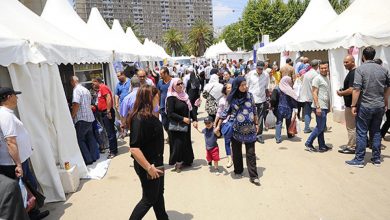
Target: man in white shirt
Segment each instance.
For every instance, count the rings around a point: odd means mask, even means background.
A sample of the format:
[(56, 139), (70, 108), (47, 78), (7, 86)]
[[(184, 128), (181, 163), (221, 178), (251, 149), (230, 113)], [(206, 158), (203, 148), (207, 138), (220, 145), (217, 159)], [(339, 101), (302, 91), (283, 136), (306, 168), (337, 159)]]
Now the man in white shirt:
[(13, 110), (15, 110), (17, 106), (17, 95), (22, 93), (9, 88), (3, 87), (0, 90), (0, 173), (13, 179), (21, 177), (28, 179), (36, 189), (37, 184), (35, 178), (29, 170), (29, 162), (28, 160), (32, 154), (32, 144), (28, 133), (23, 124), (15, 115)]
[(79, 77), (73, 76), (71, 80), (71, 84), (73, 89), (72, 111), (71, 115), (74, 121), (79, 147), (83, 157), (86, 164), (89, 165), (96, 161), (99, 157), (98, 149), (98, 145), (94, 135), (93, 130), (92, 123), (94, 122), (95, 118), (91, 109), (91, 95), (89, 91), (79, 83)]
[(269, 95), (268, 90), (269, 76), (263, 71), (265, 66), (264, 61), (258, 61), (256, 65), (256, 70), (250, 71), (246, 76), (247, 83), (248, 87), (248, 91), (253, 94), (253, 95), (257, 110), (258, 122), (260, 128), (257, 135), (257, 141), (260, 143), (264, 143), (263, 136), (262, 138), (264, 116), (267, 109), (267, 99)]
[(312, 82), (315, 77), (319, 75), (318, 71), (320, 60), (315, 59), (311, 61), (311, 69), (306, 73), (301, 77), (303, 77), (302, 86), (300, 93), (300, 98), (301, 100), (304, 104), (304, 120), (305, 122), (304, 133), (311, 133), (310, 124), (311, 120), (312, 104), (313, 100), (312, 91)]
[(209, 82), (211, 75), (210, 73), (213, 67), (212, 68), (212, 63), (210, 62), (205, 69), (205, 78), (206, 84)]

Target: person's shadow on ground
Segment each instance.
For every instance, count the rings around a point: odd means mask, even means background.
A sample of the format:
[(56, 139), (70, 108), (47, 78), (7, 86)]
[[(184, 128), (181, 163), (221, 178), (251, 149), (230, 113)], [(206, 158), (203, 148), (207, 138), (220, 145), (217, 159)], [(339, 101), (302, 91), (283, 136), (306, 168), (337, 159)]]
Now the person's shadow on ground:
[(167, 213), (170, 219), (185, 220), (189, 220), (193, 219), (194, 216), (192, 214), (188, 213), (182, 214), (184, 213), (177, 212), (179, 211), (168, 210)]

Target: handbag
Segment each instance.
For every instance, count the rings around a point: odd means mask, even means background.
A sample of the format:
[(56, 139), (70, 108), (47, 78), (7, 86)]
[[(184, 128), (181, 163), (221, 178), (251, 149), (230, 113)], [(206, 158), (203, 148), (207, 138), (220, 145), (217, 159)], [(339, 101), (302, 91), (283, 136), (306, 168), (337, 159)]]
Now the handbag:
[(234, 129), (233, 128), (234, 122), (238, 113), (241, 108), (241, 105), (240, 108), (237, 110), (235, 115), (234, 118), (230, 118), (225, 124), (224, 123), (221, 129), (221, 132), (225, 138), (228, 138), (232, 136), (233, 134)]
[(171, 121), (170, 120), (168, 130), (171, 131), (184, 132), (188, 132), (188, 125), (183, 122), (179, 122)]
[(293, 120), (292, 118), (291, 123), (288, 129), (288, 134), (292, 135), (296, 135), (298, 133), (297, 130), (297, 126), (296, 115), (294, 115)]

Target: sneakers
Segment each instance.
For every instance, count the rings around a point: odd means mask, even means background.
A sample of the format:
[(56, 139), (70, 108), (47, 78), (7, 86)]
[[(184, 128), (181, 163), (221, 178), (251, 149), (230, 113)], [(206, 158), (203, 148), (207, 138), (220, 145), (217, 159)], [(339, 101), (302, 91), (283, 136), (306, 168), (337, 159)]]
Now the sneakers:
[(219, 169), (217, 167), (214, 172), (216, 176), (219, 176), (221, 174)]
[(260, 135), (258, 135), (257, 138), (257, 142), (262, 143), (260, 144), (264, 144), (264, 141), (262, 136)]
[(304, 130), (304, 133), (308, 134), (306, 133), (311, 133), (313, 131), (311, 130)]
[(311, 152), (317, 152), (317, 148), (316, 150), (312, 145), (306, 145), (305, 143), (305, 148), (306, 146), (305, 150)]
[(234, 179), (241, 179), (243, 177), (242, 173), (239, 174), (235, 173), (234, 174)]
[(228, 161), (226, 165), (227, 168), (230, 168), (233, 164), (233, 162), (231, 157), (229, 154), (228, 159)]
[(252, 179), (251, 177), (250, 182), (257, 186), (260, 186), (260, 182), (258, 178), (254, 178)]
[(355, 150), (350, 147), (345, 147), (338, 150), (339, 153), (348, 154), (355, 154)]
[(211, 168), (212, 164), (212, 161), (209, 161), (208, 163), (208, 167), (209, 165)]
[(324, 147), (319, 147), (319, 150), (317, 150), (321, 153), (325, 152), (330, 150), (331, 148), (325, 145)]
[(351, 166), (359, 168), (363, 168), (364, 167), (364, 163), (363, 161), (359, 161), (355, 159), (349, 161), (345, 161), (346, 164)]
[(379, 167), (381, 165), (381, 161), (379, 160), (372, 160), (371, 158), (371, 163), (376, 166)]

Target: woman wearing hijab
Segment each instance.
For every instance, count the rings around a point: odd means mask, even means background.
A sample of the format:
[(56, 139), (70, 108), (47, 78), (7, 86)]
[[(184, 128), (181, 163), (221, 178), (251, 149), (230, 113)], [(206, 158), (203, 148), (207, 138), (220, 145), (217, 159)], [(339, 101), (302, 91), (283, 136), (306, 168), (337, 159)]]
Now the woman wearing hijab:
[(218, 109), (218, 103), (219, 101), (223, 96), (222, 92), (223, 86), (220, 82), (219, 84), (219, 79), (218, 75), (213, 74), (215, 75), (212, 75), (208, 84), (207, 83), (204, 89), (203, 96), (206, 100), (205, 108), (207, 113), (211, 117), (215, 120), (217, 111)]
[(259, 128), (257, 123), (256, 107), (254, 101), (253, 95), (247, 91), (247, 85), (244, 77), (239, 76), (234, 80), (231, 92), (227, 98), (228, 106), (221, 116), (221, 119), (225, 119), (230, 115), (229, 121), (232, 122), (233, 131), (233, 135), (231, 139), (232, 144), (234, 171), (237, 177), (242, 177), (243, 167), (242, 145), (244, 142), (246, 149), (246, 159), (248, 171), (250, 178), (250, 182), (259, 186), (260, 182), (258, 178), (256, 163), (255, 144), (257, 136), (256, 135)]
[[(279, 97), (279, 101), (277, 107), (274, 111), (277, 119), (275, 129), (275, 135), (276, 143), (280, 144), (282, 140), (281, 136), (281, 132), (283, 119), (287, 120), (286, 121), (286, 130), (288, 129), (291, 123), (292, 114), (293, 112), (293, 108), (297, 108), (297, 103), (298, 97), (292, 86), (293, 86), (292, 80), (290, 76), (286, 75), (281, 79), (278, 87), (275, 88), (274, 92), (276, 92), (278, 97)], [(291, 138), (294, 136), (287, 133), (287, 137)]]
[(170, 130), (171, 134), (171, 145), (169, 163), (171, 165), (175, 165), (174, 171), (181, 172), (182, 166), (186, 165), (190, 166), (192, 164), (194, 157), (191, 140), (191, 120), (192, 118), (194, 127), (197, 127), (197, 117), (195, 113), (191, 103), (188, 94), (184, 90), (183, 81), (177, 78), (173, 78), (167, 92), (166, 107), (167, 115), (170, 122), (174, 122), (188, 127), (186, 132)]

